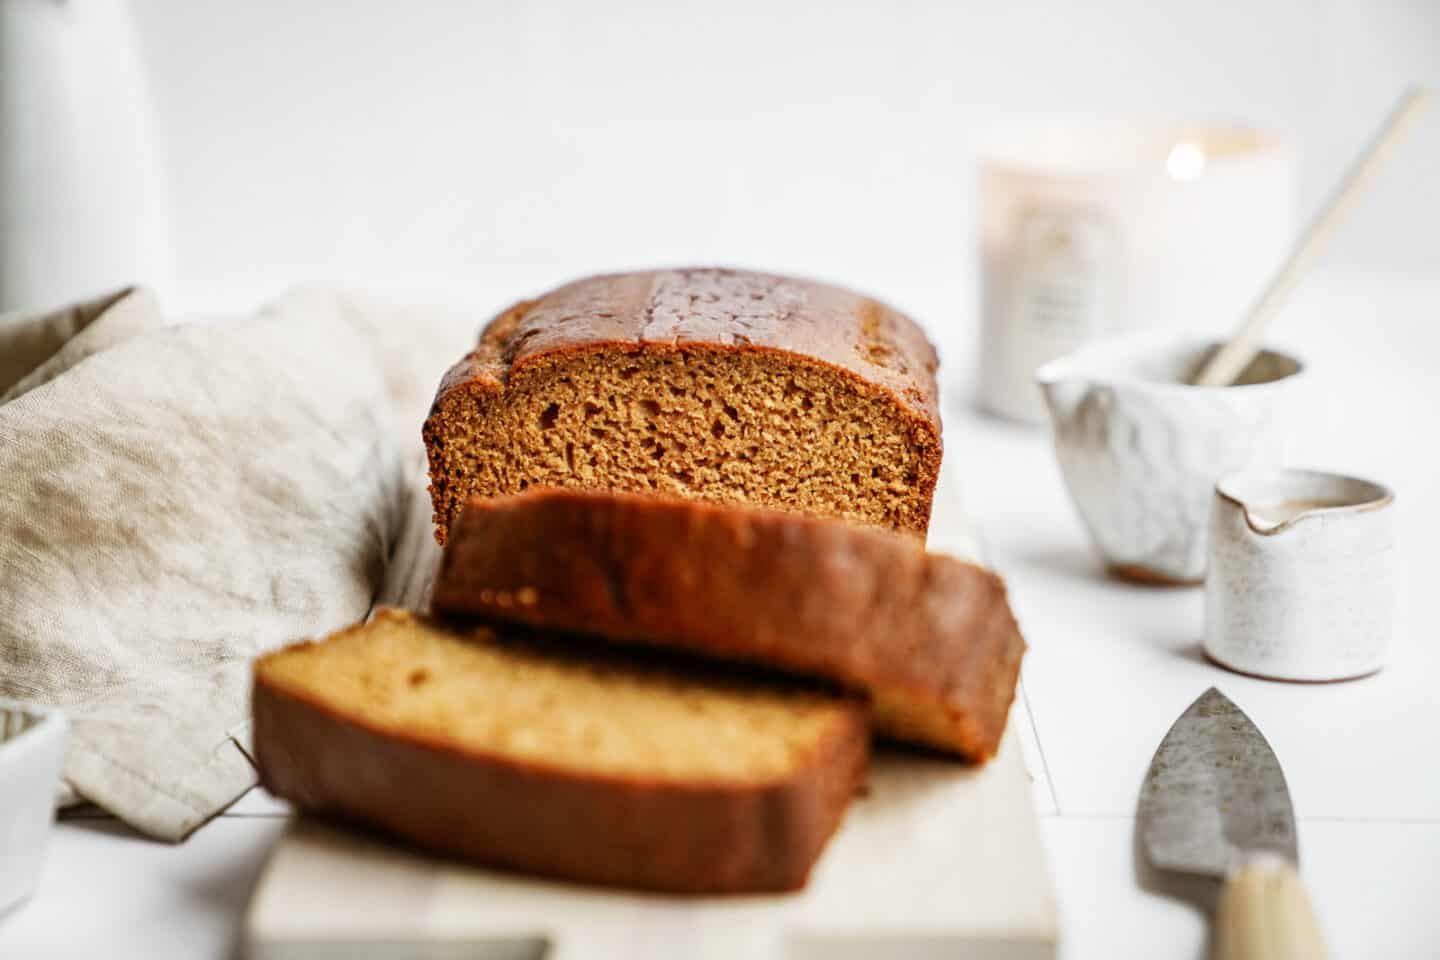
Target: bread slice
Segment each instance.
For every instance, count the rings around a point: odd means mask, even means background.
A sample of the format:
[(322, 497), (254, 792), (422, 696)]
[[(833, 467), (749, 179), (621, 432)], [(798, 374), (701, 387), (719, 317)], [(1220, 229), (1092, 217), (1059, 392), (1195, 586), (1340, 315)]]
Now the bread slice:
[(881, 732), (979, 761), (995, 754), (1013, 701), (1024, 644), (999, 576), (977, 565), (927, 551), (914, 537), (776, 511), (723, 508), (673, 499), (569, 490), (544, 490), (496, 499), (471, 499), (452, 530), (432, 597), (434, 609), (661, 645), (724, 659), (742, 659), (826, 678), (868, 694)]
[(799, 889), (863, 779), (868, 761), (868, 719), (859, 700), (833, 692), (690, 664), (637, 662), (605, 648), (588, 653), (515, 629), (458, 631), (413, 614), (381, 610), (371, 623), (262, 657), (255, 666), (253, 737), (261, 783), (306, 810), (372, 825), (433, 851), (553, 877), (659, 891), (703, 894)]
[(425, 427), (437, 538), (441, 543), (467, 497), (517, 493), (531, 486), (578, 487), (661, 494), (715, 502), (775, 507), (922, 534), (927, 527), (942, 455), (935, 351), (914, 321), (876, 301), (835, 286), (734, 270), (684, 269), (585, 278), (511, 308), (486, 326), (475, 349), (444, 376)]

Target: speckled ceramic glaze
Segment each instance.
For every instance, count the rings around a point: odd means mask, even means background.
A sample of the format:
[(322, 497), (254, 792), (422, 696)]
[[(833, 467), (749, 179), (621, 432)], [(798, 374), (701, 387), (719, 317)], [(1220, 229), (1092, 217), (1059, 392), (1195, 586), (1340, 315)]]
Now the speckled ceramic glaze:
[(1071, 496), (1097, 548), (1113, 571), (1126, 577), (1163, 583), (1197, 583), (1204, 578), (1206, 559), (1205, 533), (1211, 495), (1218, 477), (1239, 470), (1280, 464), (1289, 430), (1291, 395), (1303, 367), (1295, 358), (1270, 351), (1261, 352), (1234, 387), (1193, 387), (1186, 382), (1215, 343), (1154, 334), (1103, 342), (1041, 367), (1037, 374), (1052, 420), (1055, 451)]
[(1314, 681), (1348, 679), (1373, 672), (1383, 665), (1395, 621), (1397, 571), (1394, 559), (1393, 494), (1380, 484), (1341, 475), (1293, 469), (1247, 472), (1224, 477), (1216, 487), (1210, 519), (1205, 648), (1210, 658), (1237, 671), (1269, 678)]

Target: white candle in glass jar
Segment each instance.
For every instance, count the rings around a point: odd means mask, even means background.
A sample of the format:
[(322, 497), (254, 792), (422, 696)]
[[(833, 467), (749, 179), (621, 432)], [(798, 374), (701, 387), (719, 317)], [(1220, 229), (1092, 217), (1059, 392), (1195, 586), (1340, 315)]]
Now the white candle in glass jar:
[(1043, 405), (1032, 375), (1037, 367), (1098, 338), (1140, 328), (1163, 327), (1195, 333), (1226, 332), (1238, 321), (1290, 245), (1294, 227), (1295, 152), (1286, 143), (1242, 127), (1175, 124), (1102, 129), (1055, 128), (1007, 139), (986, 151), (980, 163), (981, 330), (978, 379), (981, 405), (993, 412), (1032, 423), (1043, 419)]

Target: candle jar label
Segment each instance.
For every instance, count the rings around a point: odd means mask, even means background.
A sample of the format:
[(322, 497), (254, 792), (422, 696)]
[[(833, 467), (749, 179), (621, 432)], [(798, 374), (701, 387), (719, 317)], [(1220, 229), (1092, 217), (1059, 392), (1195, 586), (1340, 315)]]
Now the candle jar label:
[(1119, 230), (1113, 221), (1098, 211), (1030, 208), (1020, 211), (1015, 228), (1016, 268), (1012, 276), (1008, 323), (1010, 340), (1019, 366), (1028, 372), (1118, 326)]

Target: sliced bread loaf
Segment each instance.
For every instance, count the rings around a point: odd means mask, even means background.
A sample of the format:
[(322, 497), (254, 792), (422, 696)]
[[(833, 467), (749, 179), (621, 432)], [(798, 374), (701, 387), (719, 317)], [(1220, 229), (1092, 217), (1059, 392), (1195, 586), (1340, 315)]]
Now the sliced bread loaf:
[(661, 891), (700, 893), (783, 891), (800, 887), (863, 779), (869, 756), (864, 705), (849, 696), (691, 663), (637, 662), (607, 648), (588, 652), (516, 629), (457, 631), (409, 613), (382, 610), (371, 623), (262, 657), (255, 666), (253, 736), (262, 784), (306, 810), (368, 824), (440, 853), (555, 877)]
[(517, 493), (531, 486), (563, 486), (659, 493), (700, 500), (774, 507), (920, 533), (926, 531), (941, 458), (935, 351), (912, 320), (878, 302), (838, 287), (789, 278), (733, 270), (685, 269), (586, 278), (509, 309), (486, 326), (475, 349), (445, 375), (424, 428), (437, 537), (441, 543), (467, 497)]
[(778, 511), (725, 508), (674, 499), (570, 490), (541, 490), (510, 497), (470, 500), (451, 532), (432, 597), (434, 609), (678, 648), (722, 659), (740, 659), (827, 678), (870, 695), (881, 732), (979, 761), (995, 754), (1013, 701), (1024, 644), (999, 576), (977, 565), (927, 551), (914, 537)]

